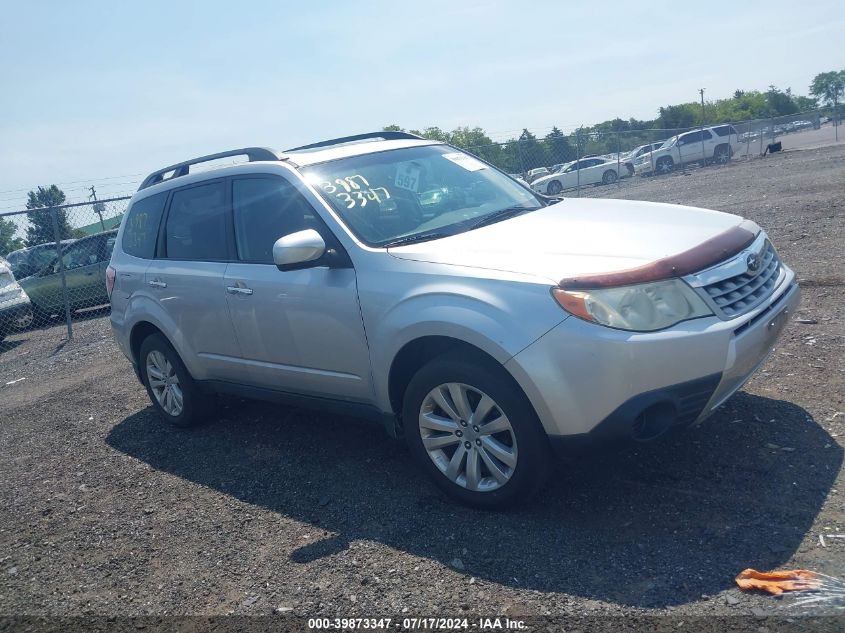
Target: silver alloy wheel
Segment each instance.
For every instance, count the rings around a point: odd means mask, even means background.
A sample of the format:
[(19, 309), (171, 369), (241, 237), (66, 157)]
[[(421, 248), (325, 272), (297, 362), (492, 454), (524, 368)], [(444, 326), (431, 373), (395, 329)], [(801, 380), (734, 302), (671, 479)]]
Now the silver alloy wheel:
[(14, 320), (13, 324), (15, 329), (22, 330), (29, 328), (33, 324), (34, 316), (32, 310), (27, 310), (25, 313), (19, 316)]
[(493, 399), (477, 388), (461, 383), (444, 383), (432, 389), (423, 400), (419, 416), (419, 429), (424, 447), (432, 461), (445, 476), (458, 485), (472, 491), (487, 492), (499, 489), (509, 481), (515, 471), (518, 456), (516, 439), (512, 426), (504, 412)]
[(617, 179), (617, 175), (615, 171), (609, 170), (603, 175), (603, 181), (606, 185), (615, 183)]
[(562, 189), (562, 186), (560, 182), (556, 180), (553, 180), (547, 184), (547, 195), (556, 195), (560, 193)]
[(151, 350), (147, 356), (146, 363), (146, 371), (151, 390), (156, 400), (165, 412), (174, 417), (179, 416), (183, 409), (183, 394), (174, 367), (168, 360), (163, 353), (157, 350)]
[(657, 166), (657, 170), (659, 173), (666, 174), (672, 171), (673, 167), (673, 163), (667, 159), (663, 159), (658, 161)]

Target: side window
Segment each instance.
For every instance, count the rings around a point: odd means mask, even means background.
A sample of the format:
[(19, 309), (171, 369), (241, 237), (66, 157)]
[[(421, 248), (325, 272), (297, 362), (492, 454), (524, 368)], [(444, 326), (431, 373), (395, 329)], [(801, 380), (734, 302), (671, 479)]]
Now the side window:
[(709, 140), (712, 138), (712, 134), (707, 130), (704, 130), (700, 133), (703, 135), (703, 139), (705, 140)]
[(140, 258), (153, 259), (161, 216), (164, 209), (167, 193), (160, 193), (135, 202), (129, 210), (126, 218), (122, 241), (122, 249), (128, 254)]
[(240, 260), (258, 263), (273, 263), (272, 248), (276, 240), (285, 235), (309, 228), (321, 229), (321, 224), (311, 206), (292, 184), (279, 178), (268, 178), (240, 178), (232, 181), (232, 196), (237, 253)]
[(227, 222), (227, 210), (225, 202), (225, 188), (223, 182), (214, 182), (175, 191), (172, 196), (165, 229), (165, 256), (170, 259), (209, 261), (229, 260), (226, 226)]
[[(102, 241), (95, 239), (88, 239), (71, 245), (63, 255), (62, 258), (63, 265), (66, 270), (70, 270), (97, 263), (98, 259), (98, 247)], [(59, 268), (58, 263), (53, 265), (53, 272), (58, 272)]]
[(112, 235), (107, 235), (100, 241), (99, 248), (99, 257), (98, 261), (102, 262), (105, 261), (109, 261), (113, 250), (116, 239), (116, 235), (110, 234)]
[(701, 131), (697, 132), (692, 132), (684, 135), (679, 138), (678, 145), (684, 145), (692, 143), (701, 141)]

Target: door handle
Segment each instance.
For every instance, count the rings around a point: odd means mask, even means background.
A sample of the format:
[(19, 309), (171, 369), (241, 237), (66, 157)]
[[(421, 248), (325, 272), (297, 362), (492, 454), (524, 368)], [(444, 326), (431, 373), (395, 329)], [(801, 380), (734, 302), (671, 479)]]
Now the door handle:
[(233, 294), (252, 295), (254, 291), (250, 288), (234, 286), (227, 286), (226, 290), (229, 294)]
[(163, 288), (167, 287), (167, 283), (160, 280), (151, 280), (147, 282), (149, 286), (160, 288)]

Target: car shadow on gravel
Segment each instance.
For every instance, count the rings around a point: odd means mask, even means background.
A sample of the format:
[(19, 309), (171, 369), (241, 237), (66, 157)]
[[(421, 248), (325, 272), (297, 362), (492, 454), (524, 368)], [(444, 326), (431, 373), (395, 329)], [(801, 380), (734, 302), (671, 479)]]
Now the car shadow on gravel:
[(789, 402), (740, 393), (702, 426), (680, 432), (660, 442), (562, 465), (539, 497), (508, 513), (482, 512), (454, 505), (437, 492), (413, 465), (404, 446), (387, 438), (380, 429), (356, 421), (239, 400), (220, 400), (220, 419), (193, 431), (173, 430), (160, 423), (150, 407), (118, 423), (108, 435), (107, 444), (160, 470), (281, 515), (319, 526), (335, 536), (296, 549), (285, 564), (298, 565), (339, 554), (353, 540), (368, 540), (462, 569), (461, 573), (506, 586), (575, 595), (639, 607), (662, 607), (687, 603), (732, 587), (733, 576), (746, 567), (769, 569), (786, 564), (805, 538), (842, 465), (843, 451), (805, 410)]

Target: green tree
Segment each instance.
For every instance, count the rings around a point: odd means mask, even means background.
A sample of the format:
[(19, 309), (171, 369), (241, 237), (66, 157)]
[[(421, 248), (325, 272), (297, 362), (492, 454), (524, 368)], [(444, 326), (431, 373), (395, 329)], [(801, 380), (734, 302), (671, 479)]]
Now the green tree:
[(19, 237), (14, 237), (18, 227), (13, 221), (0, 218), (0, 256), (4, 256), (11, 252), (24, 247), (24, 241)]
[(837, 105), (845, 93), (845, 70), (839, 71), (831, 71), (818, 74), (814, 77), (809, 89), (809, 93), (828, 106), (833, 106)]
[(775, 116), (792, 114), (796, 113), (798, 109), (793, 100), (789, 87), (786, 91), (782, 91), (773, 85), (770, 85), (766, 95), (767, 102), (770, 110), (770, 114)]
[(517, 143), (524, 167), (526, 171), (534, 168), (547, 166), (549, 163), (545, 148), (543, 144), (539, 142), (535, 135), (523, 128)]
[(672, 105), (659, 108), (659, 116), (656, 122), (657, 127), (668, 130), (674, 130), (690, 128), (698, 122), (700, 118), (700, 105), (692, 103)]
[(575, 160), (576, 156), (575, 149), (571, 146), (567, 137), (555, 126), (544, 138), (544, 140), (549, 158), (554, 163), (563, 163)]
[[(54, 241), (56, 238), (53, 227), (52, 212), (48, 211), (41, 211), (28, 214), (29, 223), (26, 240), (28, 246)], [(34, 191), (29, 191), (26, 208), (31, 210), (42, 209), (49, 209), (62, 205), (66, 199), (65, 195), (55, 184), (48, 187), (39, 187)], [(68, 239), (73, 237), (73, 229), (68, 222), (66, 212), (62, 209), (57, 210), (59, 234), (59, 239)]]

